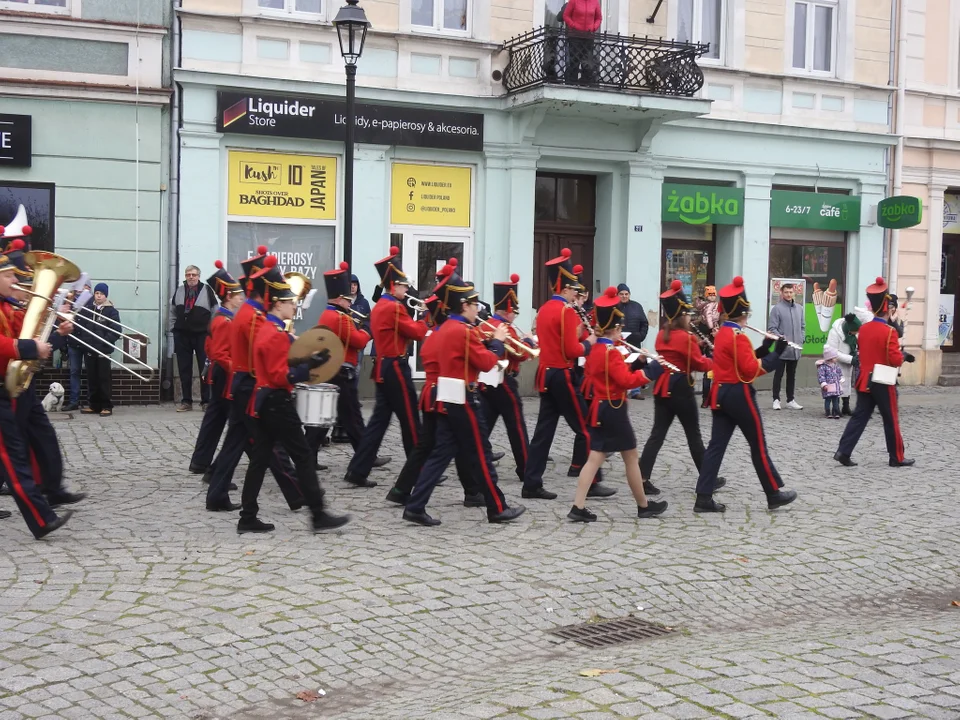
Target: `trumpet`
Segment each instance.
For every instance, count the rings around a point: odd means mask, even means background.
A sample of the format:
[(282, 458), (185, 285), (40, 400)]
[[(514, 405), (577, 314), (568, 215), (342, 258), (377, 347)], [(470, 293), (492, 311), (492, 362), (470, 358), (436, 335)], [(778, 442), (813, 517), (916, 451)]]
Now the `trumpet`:
[[(516, 356), (520, 356), (526, 354), (533, 358), (539, 357), (540, 353), (540, 349), (531, 347), (525, 343), (517, 340), (508, 334), (506, 338), (505, 343), (507, 350)], [(486, 336), (490, 337), (497, 326), (495, 326), (487, 320), (482, 320), (478, 326)]]
[(619, 343), (631, 351), (658, 362), (659, 364), (676, 373), (684, 373), (682, 369), (666, 360), (659, 354), (635, 346), (621, 339)]
[[(768, 339), (773, 340), (786, 340), (782, 336), (763, 330), (757, 328), (746, 324), (744, 327), (764, 336)], [(803, 346), (799, 344), (790, 341), (786, 341), (788, 346), (801, 351), (803, 350)]]
[(411, 309), (419, 313), (427, 313), (428, 308), (425, 302), (411, 295), (407, 295), (405, 298), (406, 305)]

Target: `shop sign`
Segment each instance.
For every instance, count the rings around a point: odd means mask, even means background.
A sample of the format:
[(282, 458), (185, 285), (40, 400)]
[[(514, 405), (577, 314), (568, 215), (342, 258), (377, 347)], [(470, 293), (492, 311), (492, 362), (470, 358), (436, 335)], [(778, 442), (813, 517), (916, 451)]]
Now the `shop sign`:
[(838, 300), (836, 289), (838, 283), (832, 278), (825, 289), (815, 282), (811, 302), (806, 302), (806, 289), (808, 281), (804, 278), (771, 278), (770, 287), (769, 308), (771, 309), (781, 300), (780, 293), (782, 285), (789, 283), (795, 287), (794, 302), (802, 307), (805, 330), (802, 355), (821, 356), (832, 324), (843, 315), (842, 304)]
[(471, 167), (405, 164), (394, 163), (392, 172), (391, 223), (397, 225), (414, 225), (456, 227), (470, 227), (471, 193)]
[(250, 216), (287, 219), (336, 220), (336, 181), (337, 159), (332, 157), (230, 151), (228, 163), (228, 214), (235, 216)]
[[(323, 101), (310, 97), (250, 94), (220, 91), (218, 95), (217, 128), (219, 132), (262, 136), (287, 137), (344, 142), (346, 126), (346, 104), (338, 101)], [(480, 114), (433, 109), (365, 104), (357, 103), (355, 113), (355, 142), (384, 145), (419, 147), (453, 150), (483, 151), (484, 116)]]
[(30, 167), (32, 163), (32, 117), (28, 115), (22, 115), (0, 114), (0, 165), (26, 167)]
[(861, 214), (861, 200), (859, 196), (853, 196), (825, 193), (816, 193), (773, 190), (771, 195), (770, 227), (787, 227), (836, 231), (859, 231)]
[(919, 198), (907, 196), (895, 196), (879, 201), (877, 213), (877, 222), (880, 227), (892, 229), (903, 229), (913, 227), (921, 223), (922, 215), (922, 203)]
[(681, 222), (693, 225), (713, 224), (734, 225), (743, 225), (744, 190), (740, 188), (664, 183), (662, 187), (662, 221)]
[(960, 195), (952, 194), (944, 194), (944, 201), (943, 224), (943, 232), (948, 233), (960, 233)]

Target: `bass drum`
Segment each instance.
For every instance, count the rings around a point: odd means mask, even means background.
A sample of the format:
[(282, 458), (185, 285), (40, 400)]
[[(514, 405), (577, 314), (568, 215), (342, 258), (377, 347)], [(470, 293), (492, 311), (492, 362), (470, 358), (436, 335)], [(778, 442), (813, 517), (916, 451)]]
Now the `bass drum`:
[(295, 395), (297, 412), (304, 426), (311, 427), (333, 427), (336, 422), (337, 414), (338, 388), (331, 384), (322, 383), (314, 385), (300, 384), (295, 385)]

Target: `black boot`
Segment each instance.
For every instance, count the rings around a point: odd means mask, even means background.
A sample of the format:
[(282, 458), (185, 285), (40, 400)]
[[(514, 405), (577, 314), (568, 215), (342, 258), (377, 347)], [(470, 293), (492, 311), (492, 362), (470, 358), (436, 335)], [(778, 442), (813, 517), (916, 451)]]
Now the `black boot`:
[(785, 490), (780, 490), (767, 495), (768, 501), (768, 509), (772, 510), (790, 504), (797, 498), (797, 494), (795, 491)]
[(666, 510), (668, 505), (667, 501), (658, 501), (650, 500), (645, 508), (638, 506), (638, 518), (648, 518), (655, 517), (661, 514)]
[(353, 486), (363, 488), (369, 488), (376, 487), (377, 483), (368, 478), (348, 473), (344, 479), (346, 482)]
[(694, 513), (721, 513), (725, 512), (726, 508), (724, 504), (716, 502), (711, 495), (704, 495), (698, 494), (694, 509)]
[(403, 492), (395, 487), (392, 487), (389, 491), (386, 497), (386, 500), (404, 506), (409, 498), (409, 494)]
[(852, 412), (850, 408), (850, 397), (842, 397), (841, 400), (842, 405), (841, 410), (841, 415), (846, 416), (851, 416)]
[(314, 531), (337, 528), (342, 526), (349, 522), (350, 516), (348, 515), (338, 516), (330, 514), (327, 510), (313, 510), (312, 523), (312, 527)]
[(842, 465), (850, 467), (857, 466), (857, 463), (851, 459), (850, 455), (845, 455), (837, 451), (834, 456), (834, 459), (842, 464)]
[(274, 531), (275, 525), (263, 522), (258, 518), (242, 518), (238, 521), (237, 534), (252, 533), (265, 533)]
[(644, 493), (649, 496), (656, 496), (661, 494), (660, 489), (655, 486), (652, 482), (648, 480), (644, 480), (643, 485)]
[(63, 526), (69, 520), (73, 513), (73, 510), (67, 510), (51, 522), (46, 524), (43, 528), (34, 533), (37, 540), (41, 539)]
[(568, 519), (578, 522), (589, 523), (597, 520), (597, 516), (587, 508), (579, 508), (574, 505), (567, 515)]

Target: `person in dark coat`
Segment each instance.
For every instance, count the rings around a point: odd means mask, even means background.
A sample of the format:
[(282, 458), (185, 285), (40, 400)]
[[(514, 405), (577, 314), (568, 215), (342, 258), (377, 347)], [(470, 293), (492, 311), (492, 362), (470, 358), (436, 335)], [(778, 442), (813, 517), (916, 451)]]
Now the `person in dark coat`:
[[(178, 412), (192, 410), (193, 359), (195, 355), (198, 365), (198, 370), (202, 375), (206, 362), (205, 343), (212, 315), (218, 308), (216, 297), (212, 289), (200, 281), (200, 269), (191, 265), (186, 268), (184, 281), (176, 291), (172, 300), (175, 316), (173, 330), (175, 354), (177, 358), (182, 394)], [(201, 407), (205, 406), (210, 400), (210, 386), (201, 381)]]
[[(87, 342), (87, 335), (81, 327), (75, 327), (73, 333), (65, 337), (65, 342), (69, 365), (69, 386), (67, 403), (62, 407), (63, 412), (79, 411), (81, 404), (81, 383), (84, 357), (87, 351), (86, 347), (77, 338)], [(71, 292), (67, 297), (72, 301), (79, 293)], [(88, 285), (84, 289), (90, 292), (90, 286)]]
[[(362, 293), (360, 282), (357, 274), (351, 274), (351, 309), (366, 316), (366, 318), (361, 323), (361, 328), (369, 334), (370, 330), (369, 319), (371, 310), (369, 302)], [(365, 350), (358, 351), (357, 367), (358, 369), (355, 380), (355, 384), (358, 388), (359, 384)]]
[[(625, 339), (632, 345), (639, 347), (648, 334), (649, 328), (649, 323), (642, 305), (638, 302), (630, 299), (631, 293), (630, 289), (624, 282), (617, 286), (620, 303), (618, 307), (620, 311), (624, 315), (622, 329)], [(641, 388), (637, 387), (630, 390), (627, 395), (632, 399), (644, 399)]]
[(92, 349), (104, 354), (100, 355), (85, 347), (85, 360), (89, 396), (88, 407), (81, 409), (82, 414), (98, 414), (104, 417), (112, 415), (112, 364), (110, 358), (115, 349), (115, 344), (120, 335), (120, 314), (108, 298), (109, 289), (107, 284), (101, 282), (95, 286), (93, 299), (79, 312), (87, 321), (80, 324), (84, 329), (84, 339)]

